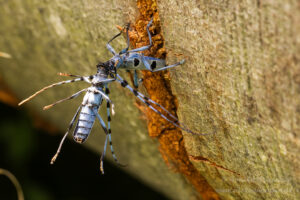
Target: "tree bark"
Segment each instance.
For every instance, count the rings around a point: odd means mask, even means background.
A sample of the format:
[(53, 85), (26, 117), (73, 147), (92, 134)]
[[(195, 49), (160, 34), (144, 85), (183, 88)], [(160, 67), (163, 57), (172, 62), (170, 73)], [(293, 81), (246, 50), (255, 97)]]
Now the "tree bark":
[[(171, 70), (171, 89), (177, 98), (179, 119), (185, 123), (189, 128), (210, 135), (204, 136), (193, 136), (184, 132), (184, 142), (190, 161), (222, 199), (299, 199), (300, 173), (299, 169), (300, 99), (300, 52), (299, 1), (293, 0), (283, 2), (274, 0), (266, 1), (182, 1), (171, 0), (157, 2), (167, 53), (167, 60), (171, 63), (178, 61), (177, 54), (186, 59), (186, 64)], [(111, 56), (105, 46), (107, 41), (117, 34), (116, 24), (122, 25), (129, 21), (134, 21), (139, 15), (135, 1), (112, 0), (108, 1), (53, 1), (45, 2), (25, 0), (0, 1), (0, 50), (11, 55), (11, 59), (0, 58), (0, 74), (19, 99), (23, 99), (39, 89), (51, 83), (64, 80), (60, 77), (55, 77), (57, 72), (85, 75), (95, 74), (97, 61), (107, 61)], [(116, 115), (112, 119), (113, 143), (120, 161), (129, 165), (124, 170), (162, 192), (172, 199), (190, 199), (196, 196), (194, 188), (180, 173), (175, 173), (164, 162), (158, 149), (159, 143), (148, 137), (145, 116), (137, 109), (133, 95), (115, 83), (110, 86), (111, 98), (115, 104)], [(80, 98), (57, 106), (48, 111), (42, 111), (42, 107), (72, 94), (88, 85), (80, 82), (51, 89), (32, 100), (26, 107), (39, 113), (41, 117), (58, 126), (62, 131), (66, 130), (68, 125), (80, 103)], [(97, 152), (102, 152), (105, 137), (97, 122), (85, 145)], [(119, 50), (126, 46), (125, 40), (121, 38), (112, 43)], [(63, 151), (57, 161), (64, 157)], [(126, 73), (122, 73), (122, 77), (127, 77)]]
[(299, 43), (300, 29), (299, 23), (300, 17), (299, 1), (206, 1), (202, 0), (185, 2), (172, 0), (159, 3), (160, 15), (166, 43), (166, 48), (172, 50), (167, 58), (173, 58), (172, 51), (181, 52), (187, 59), (187, 64), (183, 67), (171, 71), (171, 81), (173, 91), (178, 98), (179, 106), (178, 112), (180, 119), (190, 127), (204, 133), (216, 133), (208, 136), (196, 137), (185, 134), (185, 146), (192, 161), (197, 168), (223, 199), (299, 199), (300, 173), (299, 169), (300, 101), (300, 47)]

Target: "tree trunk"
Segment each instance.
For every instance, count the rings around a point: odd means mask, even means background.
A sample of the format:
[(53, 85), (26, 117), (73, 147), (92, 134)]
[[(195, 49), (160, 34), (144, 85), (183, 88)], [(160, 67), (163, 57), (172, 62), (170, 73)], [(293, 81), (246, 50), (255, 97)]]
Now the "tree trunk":
[[(158, 9), (168, 62), (173, 63), (182, 58), (186, 58), (186, 64), (170, 70), (170, 85), (173, 92), (174, 108), (178, 100), (178, 118), (191, 129), (201, 133), (209, 133), (205, 136), (193, 136), (184, 132), (184, 153), (175, 158), (167, 150), (177, 147), (174, 141), (168, 145), (161, 139), (166, 135), (153, 133), (153, 120), (160, 119), (158, 115), (148, 120), (148, 129), (152, 137), (157, 137), (159, 142), (148, 137), (145, 116), (138, 108), (133, 95), (116, 83), (110, 84), (111, 98), (114, 102), (116, 114), (112, 119), (113, 143), (120, 161), (129, 165), (124, 170), (162, 192), (172, 199), (190, 199), (197, 196), (196, 191), (205, 199), (213, 198), (232, 199), (299, 199), (300, 173), (299, 169), (300, 99), (300, 55), (299, 26), (300, 16), (299, 1), (236, 1), (157, 1), (123, 1), (119, 0), (103, 1), (50, 1), (45, 2), (24, 0), (25, 1), (10, 0), (12, 1), (0, 1), (0, 50), (11, 55), (11, 59), (0, 58), (0, 72), (6, 83), (20, 100), (51, 83), (64, 80), (56, 76), (57, 72), (85, 75), (95, 74), (97, 61), (107, 61), (111, 56), (105, 46), (107, 41), (119, 32), (114, 25), (123, 25), (129, 21), (133, 22), (141, 15), (145, 17), (145, 25), (151, 17), (148, 11), (155, 14), (155, 24), (159, 23), (157, 11)], [(63, 131), (67, 129), (68, 125), (81, 101), (80, 97), (67, 103), (63, 103), (47, 111), (42, 111), (43, 106), (71, 95), (77, 91), (89, 86), (83, 83), (73, 83), (48, 90), (27, 104), (26, 107), (39, 113), (41, 117), (56, 125)], [(102, 152), (105, 137), (97, 122), (85, 145), (97, 152)], [(121, 38), (112, 43), (118, 51), (126, 46), (125, 39)], [(145, 84), (151, 98), (155, 98), (156, 91), (152, 90)], [(128, 78), (127, 73), (121, 73), (122, 77)], [(163, 160), (171, 160), (168, 166)], [(63, 151), (57, 161), (64, 157)], [(133, 27), (139, 28), (137, 23), (133, 23)], [(187, 170), (181, 169), (188, 165)], [(145, 7), (144, 14), (141, 7)]]
[[(213, 135), (200, 137), (195, 137), (185, 134), (185, 146), (191, 159), (196, 167), (223, 199), (299, 199), (300, 173), (299, 169), (300, 101), (300, 51), (299, 38), (300, 28), (299, 24), (300, 18), (299, 1), (210, 1), (163, 1), (159, 6), (167, 49), (182, 52), (187, 58), (187, 64), (183, 67), (172, 70), (171, 77), (172, 88), (179, 101), (179, 116), (188, 126), (204, 133), (217, 132)], [(168, 58), (175, 57), (170, 54)]]

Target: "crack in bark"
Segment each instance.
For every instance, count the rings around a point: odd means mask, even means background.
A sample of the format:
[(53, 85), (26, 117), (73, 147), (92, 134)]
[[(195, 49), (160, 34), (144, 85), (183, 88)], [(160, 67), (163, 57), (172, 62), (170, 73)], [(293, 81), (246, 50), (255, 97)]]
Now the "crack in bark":
[[(149, 136), (157, 138), (160, 144), (160, 151), (165, 161), (170, 167), (171, 162), (177, 172), (180, 172), (194, 187), (204, 200), (215, 200), (220, 199), (218, 195), (196, 168), (193, 165), (189, 158), (184, 145), (184, 139), (181, 130), (165, 120), (148, 108), (147, 108), (145, 113), (145, 109), (142, 109), (147, 117)], [(138, 0), (137, 5), (140, 15), (132, 26), (133, 30), (130, 31), (129, 34), (131, 45), (135, 48), (141, 47), (149, 44), (148, 37), (146, 30), (146, 26), (152, 16), (154, 20), (150, 28), (152, 36), (153, 45), (149, 51), (142, 52), (147, 56), (152, 56), (158, 58), (165, 59), (166, 53), (164, 46), (164, 39), (161, 31), (159, 15), (158, 13), (156, 0)], [(154, 73), (147, 71), (142, 71), (144, 78), (143, 84), (145, 87), (151, 99), (160, 104), (168, 110), (176, 117), (177, 103), (177, 99), (172, 93), (169, 80), (165, 76), (169, 73), (164, 71)]]
[(189, 155), (189, 158), (194, 161), (198, 161), (207, 163), (215, 167), (229, 172), (235, 174), (239, 176), (240, 176), (242, 175), (234, 171), (222, 166), (223, 165), (220, 165), (206, 158), (201, 156), (197, 156)]

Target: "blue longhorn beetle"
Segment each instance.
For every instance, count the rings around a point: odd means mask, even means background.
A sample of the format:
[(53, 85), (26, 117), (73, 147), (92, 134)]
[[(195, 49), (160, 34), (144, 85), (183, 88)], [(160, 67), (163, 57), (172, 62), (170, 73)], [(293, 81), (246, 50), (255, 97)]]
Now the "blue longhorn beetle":
[[(44, 110), (48, 109), (57, 104), (77, 97), (83, 92), (86, 92), (81, 105), (78, 108), (73, 118), (70, 123), (68, 128), (60, 143), (56, 153), (51, 160), (51, 164), (54, 163), (61, 150), (63, 143), (74, 124), (77, 118), (77, 122), (73, 134), (73, 139), (78, 143), (84, 143), (88, 137), (97, 117), (106, 135), (104, 147), (100, 160), (100, 170), (102, 174), (104, 174), (103, 161), (106, 151), (108, 141), (109, 141), (111, 152), (114, 159), (119, 165), (121, 165), (118, 161), (113, 149), (110, 124), (111, 120), (110, 107), (114, 115), (114, 105), (109, 97), (109, 93), (108, 84), (112, 82), (116, 81), (131, 92), (141, 101), (162, 117), (177, 127), (189, 133), (196, 135), (207, 135), (205, 134), (196, 133), (190, 130), (173, 115), (161, 105), (147, 97), (133, 88), (117, 73), (117, 69), (124, 69), (128, 70), (132, 69), (137, 70), (148, 70), (154, 72), (160, 71), (180, 65), (184, 63), (184, 60), (172, 65), (166, 66), (165, 64), (165, 60), (145, 56), (141, 53), (137, 53), (148, 49), (153, 45), (149, 28), (153, 20), (152, 18), (146, 27), (149, 38), (150, 44), (136, 49), (129, 50), (129, 45), (128, 26), (127, 29), (127, 47), (117, 54), (109, 43), (122, 34), (122, 31), (111, 39), (106, 46), (109, 51), (113, 54), (112, 58), (106, 62), (102, 63), (100, 62), (97, 66), (97, 73), (94, 75), (86, 76), (82, 76), (60, 73), (57, 75), (75, 77), (77, 78), (52, 84), (43, 88), (19, 103), (19, 106), (30, 100), (42, 92), (55, 86), (79, 81), (83, 81), (92, 85), (66, 98), (44, 107)], [(101, 117), (98, 112), (104, 98), (107, 103), (107, 126)], [(160, 107), (165, 113), (164, 115), (153, 106)], [(135, 78), (135, 83), (137, 86), (137, 78)]]

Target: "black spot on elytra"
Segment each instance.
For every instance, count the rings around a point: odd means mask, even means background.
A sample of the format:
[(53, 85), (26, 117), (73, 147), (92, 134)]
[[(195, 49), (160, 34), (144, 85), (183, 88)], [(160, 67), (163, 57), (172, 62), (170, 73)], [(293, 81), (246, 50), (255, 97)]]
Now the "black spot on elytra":
[(150, 67), (151, 67), (152, 71), (153, 70), (156, 68), (156, 61), (153, 61)]
[(134, 61), (134, 65), (135, 67), (139, 65), (140, 62), (139, 59), (135, 58)]

